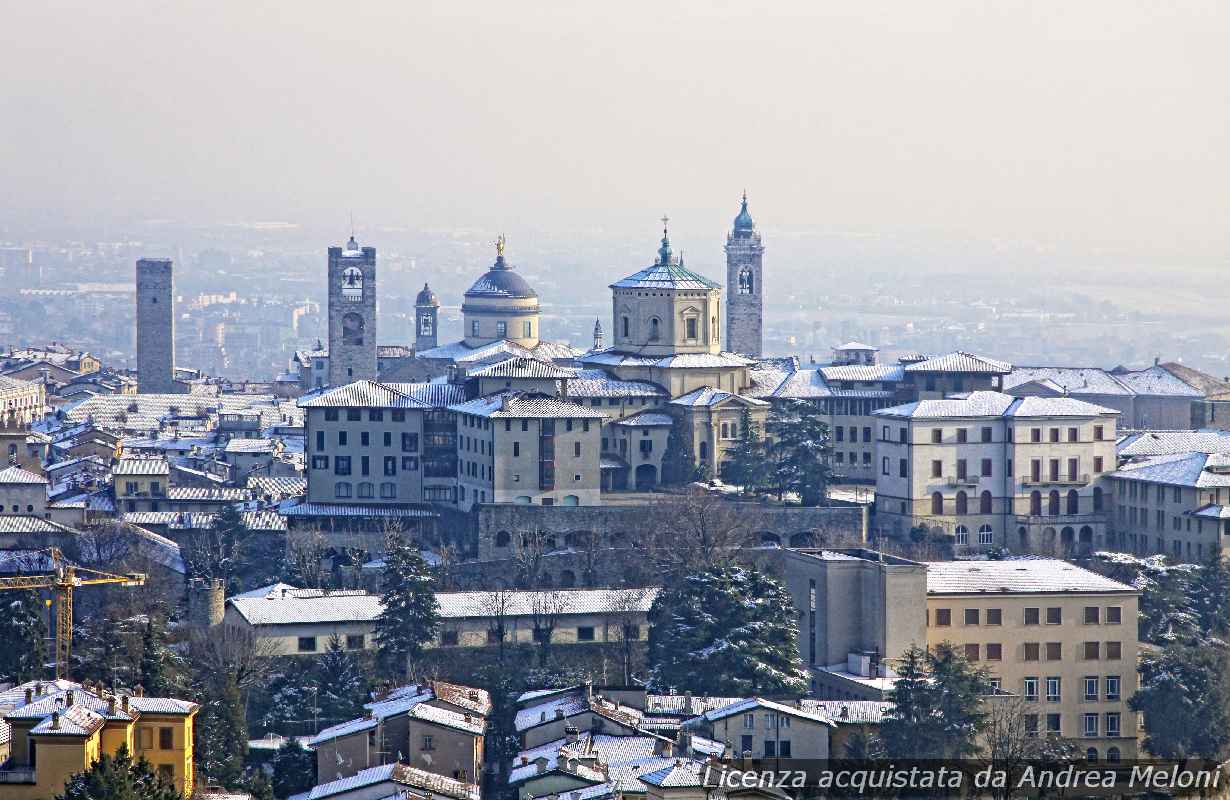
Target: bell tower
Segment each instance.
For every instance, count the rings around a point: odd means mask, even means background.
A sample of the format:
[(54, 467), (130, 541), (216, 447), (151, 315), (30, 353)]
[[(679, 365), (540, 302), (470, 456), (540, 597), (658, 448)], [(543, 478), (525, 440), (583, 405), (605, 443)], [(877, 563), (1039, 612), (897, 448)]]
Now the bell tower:
[(416, 298), (416, 327), (415, 350), (416, 354), (437, 347), (438, 343), (438, 311), (440, 303), (426, 282)]
[(727, 351), (759, 359), (763, 354), (763, 293), (762, 268), (763, 244), (748, 209), (747, 195), (744, 191), (740, 212), (735, 219), (725, 247), (727, 258)]
[(376, 274), (376, 249), (371, 247), (360, 248), (352, 234), (345, 247), (331, 247), (328, 251), (328, 383), (332, 386), (340, 386), (359, 380), (375, 380), (377, 375)]

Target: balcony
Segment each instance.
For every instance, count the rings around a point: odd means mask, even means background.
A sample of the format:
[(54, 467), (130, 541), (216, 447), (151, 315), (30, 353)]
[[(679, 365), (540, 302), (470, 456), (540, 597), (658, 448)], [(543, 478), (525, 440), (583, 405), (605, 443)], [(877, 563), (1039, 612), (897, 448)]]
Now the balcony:
[(8, 769), (0, 770), (0, 784), (12, 783), (13, 784), (36, 784), (36, 772), (34, 768), (10, 768)]
[(1076, 476), (1070, 476), (1065, 477), (1061, 476), (1052, 478), (1041, 477), (1035, 478), (1031, 476), (1024, 477), (1021, 482), (1022, 486), (1064, 486), (1087, 485), (1091, 480), (1091, 476), (1087, 473), (1083, 473)]
[(1107, 521), (1108, 514), (1104, 512), (1089, 512), (1091, 513), (1046, 515), (1015, 515), (1016, 525), (1025, 526), (1054, 527), (1094, 525), (1104, 525)]
[(963, 477), (950, 477), (946, 479), (946, 485), (950, 487), (973, 487), (978, 485), (980, 481), (980, 476), (967, 476)]

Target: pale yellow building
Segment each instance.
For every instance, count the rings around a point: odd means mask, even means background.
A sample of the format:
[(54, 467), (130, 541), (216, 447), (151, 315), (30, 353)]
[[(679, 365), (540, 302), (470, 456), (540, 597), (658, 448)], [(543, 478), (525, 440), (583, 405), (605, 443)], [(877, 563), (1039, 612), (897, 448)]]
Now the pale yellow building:
[(1116, 509), (1110, 524), (1114, 532), (1113, 543), (1119, 549), (1139, 554), (1164, 554), (1178, 561), (1201, 563), (1216, 552), (1230, 553), (1230, 453), (1183, 452), (1156, 456), (1125, 465), (1108, 477)]
[(1137, 757), (1138, 720), (1127, 704), (1137, 688), (1137, 620), (1139, 591), (1061, 560), (1041, 559), (934, 562), (927, 564), (927, 642), (930, 647), (949, 641), (975, 666), (988, 668), (996, 688), (1022, 697), (1027, 703), (1026, 725), (1030, 729), (1058, 734), (1079, 744), (1086, 758), (1112, 761)]
[(0, 796), (7, 800), (49, 800), (63, 790), (64, 784), (72, 775), (88, 769), (103, 754), (114, 755), (123, 744), (134, 759), (144, 758), (154, 771), (171, 781), (184, 795), (192, 794), (194, 783), (193, 729), (199, 705), (185, 700), (114, 694), (65, 680), (50, 682), (29, 682), (0, 693), (0, 712), (10, 729), (10, 758), (0, 769)]

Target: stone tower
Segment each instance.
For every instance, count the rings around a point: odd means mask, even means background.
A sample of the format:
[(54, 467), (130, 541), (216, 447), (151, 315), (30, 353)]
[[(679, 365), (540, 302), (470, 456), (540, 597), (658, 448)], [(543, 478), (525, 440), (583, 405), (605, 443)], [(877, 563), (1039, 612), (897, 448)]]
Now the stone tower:
[(762, 257), (764, 249), (761, 239), (748, 210), (746, 191), (743, 195), (740, 213), (735, 219), (725, 247), (727, 258), (727, 351), (757, 358), (763, 356), (763, 302)]
[(599, 319), (596, 319), (593, 334), (593, 351), (599, 351), (604, 349), (604, 333)]
[(332, 247), (328, 249), (328, 325), (329, 385), (338, 386), (364, 379), (375, 380), (377, 375), (376, 264), (376, 249), (371, 247), (360, 248), (352, 234), (344, 248)]
[(438, 310), (440, 305), (438, 300), (426, 282), (416, 298), (416, 329), (415, 350), (416, 354), (437, 347), (438, 343)]
[(137, 364), (140, 393), (174, 393), (178, 391), (174, 378), (174, 363), (173, 262), (168, 259), (141, 259), (136, 262), (136, 288)]

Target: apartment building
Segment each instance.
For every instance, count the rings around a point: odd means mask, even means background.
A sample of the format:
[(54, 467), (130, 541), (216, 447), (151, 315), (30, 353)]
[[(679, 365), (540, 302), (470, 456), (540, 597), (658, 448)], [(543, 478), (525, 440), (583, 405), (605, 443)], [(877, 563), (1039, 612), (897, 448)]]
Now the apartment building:
[(999, 392), (977, 391), (955, 398), (917, 401), (875, 412), (877, 427), (876, 529), (883, 534), (901, 538), (922, 527), (931, 535), (950, 535), (960, 551), (1007, 547), (1014, 551), (1062, 554), (1105, 545), (1109, 505), (1104, 478), (1116, 468), (1115, 434), (1117, 411), (1070, 398), (1013, 397)]
[(136, 758), (142, 758), (186, 796), (193, 794), (194, 781), (193, 726), (199, 705), (180, 699), (147, 697), (140, 693), (117, 696), (102, 688), (61, 680), (52, 682), (32, 681), (0, 692), (0, 726), (9, 732), (9, 757), (0, 770), (0, 795), (7, 800), (45, 800), (62, 792), (65, 782), (73, 775), (88, 769), (103, 754), (114, 755), (122, 744)]
[(448, 410), (457, 416), (457, 449), (460, 466), (456, 506), (467, 511), (481, 503), (514, 503), (528, 505), (600, 505), (600, 446), (605, 415), (596, 409), (541, 394), (508, 390), (450, 406)]
[(1137, 756), (1137, 715), (1128, 708), (1128, 701), (1136, 689), (1138, 590), (1060, 560), (1040, 559), (934, 562), (927, 564), (927, 642), (930, 647), (946, 641), (956, 646), (972, 664), (990, 670), (995, 688), (1022, 696), (1028, 705), (1026, 723), (1029, 729), (1054, 733), (1079, 742), (1089, 760), (1117, 761)]
[(710, 740), (731, 743), (735, 753), (745, 758), (762, 759), (761, 765), (770, 766), (773, 758), (826, 760), (830, 753), (830, 732), (837, 726), (826, 713), (808, 710), (756, 697), (752, 697), (708, 711), (683, 723), (683, 729), (698, 732)]
[(1183, 452), (1150, 457), (1128, 463), (1107, 477), (1114, 503), (1114, 513), (1111, 522), (1113, 544), (1119, 549), (1140, 554), (1165, 554), (1178, 561), (1201, 562), (1216, 552), (1226, 552), (1230, 547), (1230, 453)]

